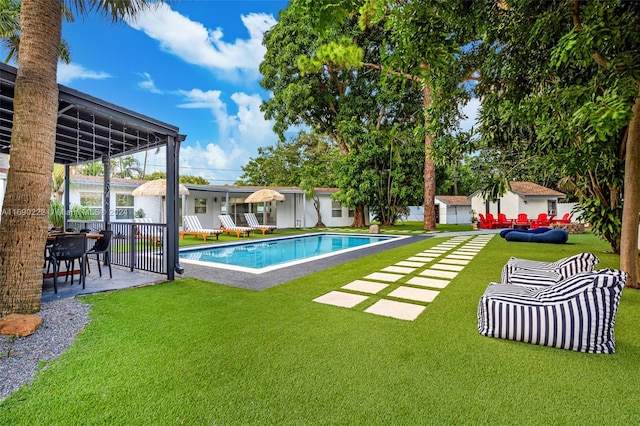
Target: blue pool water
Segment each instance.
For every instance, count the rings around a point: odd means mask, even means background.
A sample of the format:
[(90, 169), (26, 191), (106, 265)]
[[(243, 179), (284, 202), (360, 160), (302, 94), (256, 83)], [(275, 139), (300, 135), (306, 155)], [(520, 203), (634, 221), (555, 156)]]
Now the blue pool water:
[(192, 263), (241, 271), (258, 273), (274, 269), (345, 252), (376, 244), (382, 244), (399, 238), (394, 236), (382, 236), (331, 234), (314, 234), (309, 235), (275, 239), (261, 241), (182, 251), (179, 257), (187, 263)]

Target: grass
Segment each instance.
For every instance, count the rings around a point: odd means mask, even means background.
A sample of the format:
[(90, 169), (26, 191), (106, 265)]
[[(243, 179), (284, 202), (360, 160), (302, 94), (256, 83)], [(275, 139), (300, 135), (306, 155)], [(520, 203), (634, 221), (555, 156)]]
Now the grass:
[(541, 245), (507, 242), (496, 236), (413, 323), (362, 313), (376, 298), (350, 309), (312, 303), (312, 299), (436, 244), (443, 239), (430, 239), (348, 263), (259, 292), (188, 279), (142, 288), (95, 295), (81, 299), (92, 304), (92, 321), (67, 352), (44, 369), (34, 384), (22, 388), (0, 404), (0, 425), (55, 424), (125, 424), (129, 425), (216, 424), (373, 424), (380, 425), (455, 424), (632, 424), (640, 422), (637, 392), (640, 382), (637, 367), (640, 360), (640, 291), (624, 290), (616, 324), (617, 352), (613, 355), (592, 355), (484, 337), (477, 332), (476, 303), (490, 280), (499, 280), (501, 267), (510, 256), (550, 261), (582, 251), (591, 251), (601, 259), (599, 268), (618, 266), (619, 257), (606, 253), (607, 246), (589, 234), (573, 236), (568, 245)]

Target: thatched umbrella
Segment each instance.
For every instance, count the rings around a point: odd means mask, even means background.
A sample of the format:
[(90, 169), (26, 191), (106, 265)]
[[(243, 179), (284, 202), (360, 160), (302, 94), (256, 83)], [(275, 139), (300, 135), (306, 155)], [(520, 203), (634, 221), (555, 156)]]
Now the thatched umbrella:
[(285, 201), (285, 196), (277, 191), (270, 189), (265, 188), (257, 191), (248, 196), (245, 200), (245, 203), (264, 203), (263, 208), (263, 223), (267, 222), (266, 221), (266, 203), (273, 201)]
[(245, 200), (246, 203), (255, 203), (277, 201), (285, 201), (285, 196), (277, 191), (270, 189), (262, 189), (255, 192), (248, 196)]
[[(166, 195), (166, 187), (167, 183), (166, 179), (159, 179), (155, 180), (149, 181), (141, 185), (132, 192), (132, 196), (158, 196), (162, 197), (162, 218), (161, 222), (165, 223), (164, 222), (164, 199)], [(179, 186), (178, 195), (188, 195), (189, 193), (188, 188), (181, 184)]]

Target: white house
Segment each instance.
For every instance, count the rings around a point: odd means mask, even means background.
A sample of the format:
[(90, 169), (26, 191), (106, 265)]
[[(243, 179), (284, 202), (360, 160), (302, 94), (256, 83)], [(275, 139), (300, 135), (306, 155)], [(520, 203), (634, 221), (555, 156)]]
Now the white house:
[[(220, 228), (218, 214), (228, 214), (232, 216), (237, 225), (245, 225), (244, 212), (254, 212), (261, 223), (276, 225), (280, 228), (294, 228), (313, 227), (317, 222), (317, 214), (311, 199), (307, 197), (305, 191), (297, 187), (269, 187), (285, 195), (285, 200), (265, 203), (255, 203), (249, 204), (244, 201), (249, 195), (264, 187), (242, 186), (183, 184), (189, 189), (189, 194), (181, 196), (178, 202), (179, 216), (188, 215), (196, 215), (204, 228)], [(140, 210), (154, 222), (162, 222), (164, 203), (161, 196), (133, 196), (132, 191), (147, 181), (130, 179), (111, 178), (110, 190), (111, 221), (131, 221)], [(78, 205), (101, 209), (103, 202), (103, 177), (73, 175), (70, 182), (70, 192), (69, 196), (70, 206)], [(349, 226), (353, 220), (353, 211), (332, 200), (330, 196), (338, 190), (334, 188), (317, 188), (316, 193), (320, 200), (320, 209), (325, 226)]]
[(466, 196), (453, 196), (437, 195), (435, 198), (435, 203), (437, 215), (437, 223), (444, 224), (470, 224), (472, 216), (471, 212), (472, 206), (471, 200)]
[(509, 183), (510, 189), (497, 200), (493, 201), (484, 199), (479, 190), (471, 195), (471, 207), (476, 214), (492, 213), (496, 218), (498, 213), (503, 213), (509, 218), (516, 218), (518, 214), (523, 213), (527, 214), (529, 218), (535, 218), (541, 213), (545, 213), (549, 215), (557, 215), (559, 200), (565, 198), (565, 194), (531, 182), (513, 181)]
[[(268, 187), (279, 192), (285, 196), (285, 201), (273, 201), (266, 203), (246, 203), (245, 199), (254, 192), (264, 188), (255, 186), (199, 185), (186, 184), (190, 194), (183, 196), (184, 209), (180, 214), (197, 215), (203, 227), (219, 227), (218, 214), (230, 214), (238, 226), (245, 224), (244, 212), (254, 212), (261, 223), (276, 225), (281, 228), (298, 228), (313, 227), (317, 222), (317, 214), (313, 204), (313, 200), (307, 197), (305, 191), (297, 187)], [(320, 201), (320, 209), (323, 221), (326, 226), (349, 226), (353, 220), (353, 211), (332, 200), (330, 196), (338, 190), (334, 188), (317, 188), (316, 193)]]

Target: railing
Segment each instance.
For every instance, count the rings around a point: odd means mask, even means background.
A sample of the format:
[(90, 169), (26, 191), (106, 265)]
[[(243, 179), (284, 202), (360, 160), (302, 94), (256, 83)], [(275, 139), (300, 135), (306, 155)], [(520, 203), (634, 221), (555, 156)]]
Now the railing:
[[(136, 269), (151, 272), (163, 274), (167, 274), (165, 249), (166, 245), (166, 224), (156, 223), (110, 222), (110, 228), (113, 232), (110, 251), (112, 264), (127, 267), (132, 271)], [(105, 228), (103, 221), (68, 221), (68, 227), (76, 230), (89, 229), (96, 233)]]

